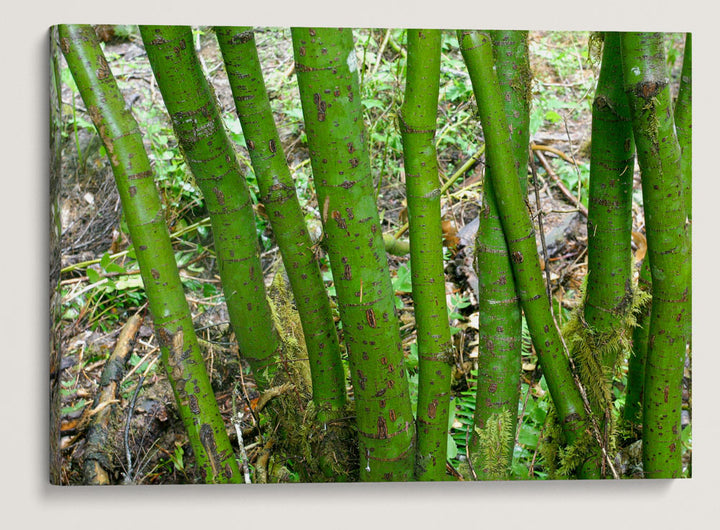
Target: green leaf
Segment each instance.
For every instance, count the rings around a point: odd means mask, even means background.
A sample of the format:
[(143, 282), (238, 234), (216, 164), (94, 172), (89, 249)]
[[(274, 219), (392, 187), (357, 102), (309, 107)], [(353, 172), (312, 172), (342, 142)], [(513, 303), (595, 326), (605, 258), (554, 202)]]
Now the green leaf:
[(97, 270), (89, 267), (86, 269), (86, 273), (91, 284), (93, 284), (98, 283), (101, 279), (100, 275)]
[(529, 480), (529, 472), (528, 468), (521, 463), (516, 461), (513, 461), (511, 469), (512, 476), (517, 479), (524, 480)]
[(448, 427), (448, 431), (451, 431), (453, 425), (455, 421), (455, 412), (456, 414), (455, 399), (451, 397), (451, 401), (449, 406)]
[(537, 133), (540, 129), (544, 122), (542, 110), (540, 109), (534, 109), (530, 115), (529, 126), (530, 134), (533, 135)]
[(449, 433), (447, 436), (447, 458), (452, 459), (456, 458), (458, 454), (458, 448), (456, 443), (452, 436)]
[(540, 431), (536, 428), (530, 424), (524, 423), (522, 428), (518, 437), (518, 443), (522, 444), (529, 448), (536, 449), (539, 439), (540, 435)]
[[(525, 416), (532, 416), (534, 412), (537, 407), (537, 403), (534, 399), (528, 398), (525, 402), (524, 408), (524, 412)], [(529, 390), (525, 384), (523, 384), (522, 396), (523, 396), (518, 405), (519, 412), (522, 410), (524, 397)]]
[(412, 373), (408, 371), (408, 379), (409, 393), (413, 415), (414, 418), (417, 418), (418, 386), (419, 388), (419, 372), (414, 372)]
[(80, 410), (84, 408), (88, 402), (88, 401), (84, 399), (80, 399), (75, 403), (73, 405), (61, 408), (60, 412), (62, 416), (67, 415)]
[(180, 268), (188, 262), (191, 258), (191, 254), (188, 252), (178, 252), (175, 254), (175, 258), (178, 268)]
[(379, 100), (375, 99), (364, 99), (362, 102), (364, 107), (367, 109), (376, 108), (382, 108), (384, 107), (383, 103)]
[(554, 110), (550, 110), (545, 113), (545, 118), (546, 120), (551, 122), (552, 123), (557, 123), (561, 121), (562, 119), (561, 115), (555, 111)]
[(410, 344), (410, 352), (407, 358), (405, 363), (406, 367), (409, 371), (415, 371), (418, 367), (418, 346), (416, 342)]
[(100, 265), (105, 271), (109, 271), (107, 267), (111, 264), (111, 261), (110, 256), (108, 252), (105, 252), (101, 258)]
[(393, 279), (393, 289), (397, 292), (411, 293), (412, 291), (411, 269), (410, 262), (409, 262), (400, 266), (397, 271), (397, 275)]
[(107, 267), (104, 267), (106, 271), (110, 273), (114, 273), (123, 274), (127, 272), (125, 268), (122, 266), (114, 262), (112, 262), (107, 265)]
[[(533, 419), (533, 421), (540, 425), (544, 424), (547, 414), (547, 413), (544, 409), (537, 405), (529, 416)], [(529, 400), (534, 401), (535, 400)]]
[(197, 291), (201, 290), (202, 286), (201, 283), (196, 280), (189, 278), (185, 277), (181, 277), (181, 281), (184, 286), (189, 290), (193, 291)]
[(689, 425), (683, 429), (681, 433), (681, 440), (684, 445), (689, 446), (692, 442), (692, 427), (693, 426)]
[(139, 275), (132, 275), (130, 276), (121, 277), (115, 281), (115, 286), (117, 290), (142, 289), (144, 288), (142, 277)]

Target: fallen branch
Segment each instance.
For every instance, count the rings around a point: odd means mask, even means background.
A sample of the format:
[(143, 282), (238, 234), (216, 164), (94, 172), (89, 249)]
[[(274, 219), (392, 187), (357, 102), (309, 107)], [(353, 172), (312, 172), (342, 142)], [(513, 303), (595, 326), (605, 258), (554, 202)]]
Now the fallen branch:
[(554, 171), (546, 158), (540, 150), (536, 150), (537, 146), (533, 145), (532, 147), (535, 154), (538, 158), (548, 174), (566, 198), (572, 202), (578, 210), (587, 218), (588, 214), (587, 206), (586, 208), (564, 184)]
[(295, 388), (295, 386), (291, 383), (286, 383), (268, 389), (259, 397), (255, 407), (255, 412), (259, 412), (266, 406), (268, 402), (274, 398), (279, 396)]
[(106, 485), (110, 483), (107, 470), (111, 467), (111, 459), (112, 449), (108, 447), (111, 421), (118, 408), (120, 382), (127, 362), (133, 350), (133, 340), (143, 321), (143, 317), (137, 313), (130, 318), (121, 331), (117, 341), (115, 349), (106, 363), (101, 377), (99, 390), (95, 398), (92, 408), (84, 416), (80, 423), (78, 436), (82, 430), (81, 426), (85, 424), (89, 425), (86, 437), (87, 442), (83, 467), (83, 471), (86, 484), (101, 485)]
[(256, 483), (265, 484), (268, 482), (268, 470), (267, 468), (271, 449), (274, 443), (273, 439), (270, 439), (263, 448), (261, 453), (256, 460), (255, 466), (256, 474)]
[(554, 147), (536, 144), (532, 143), (531, 147), (534, 152), (539, 152), (544, 151), (552, 153), (558, 156), (570, 164), (575, 165), (575, 161), (572, 158), (562, 151)]

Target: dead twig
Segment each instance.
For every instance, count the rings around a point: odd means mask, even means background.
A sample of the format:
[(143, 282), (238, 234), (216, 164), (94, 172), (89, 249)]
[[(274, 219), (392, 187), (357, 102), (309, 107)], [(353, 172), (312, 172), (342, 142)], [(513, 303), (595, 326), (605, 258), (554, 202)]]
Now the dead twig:
[(391, 30), (389, 27), (386, 31), (384, 38), (378, 51), (376, 61), (371, 72), (370, 77), (374, 77), (380, 65), (385, 49), (386, 48), (391, 35)]
[(133, 394), (128, 410), (127, 419), (125, 425), (123, 437), (124, 444), (127, 463), (127, 468), (124, 480), (124, 484), (130, 484), (134, 482), (133, 471), (133, 465), (129, 442), (129, 435), (130, 425), (137, 398), (144, 382), (145, 378), (145, 374), (143, 374), (140, 379)]
[[(543, 213), (542, 206), (540, 201), (539, 192), (537, 184), (537, 176), (536, 165), (533, 157), (530, 155), (530, 162), (533, 179), (533, 184), (536, 202), (537, 218), (539, 228), (539, 232), (542, 246), (543, 256), (544, 263), (548, 264), (548, 257), (543, 225)], [(546, 279), (546, 291), (549, 303), (552, 310), (552, 302), (551, 281), (549, 267), (545, 266), (544, 268)]]
[(244, 475), (244, 482), (249, 485), (251, 482), (248, 458), (242, 432), (242, 416), (237, 409), (236, 398), (237, 386), (232, 394), (232, 422), (235, 428), (237, 435), (241, 458), (241, 465)]
[(561, 150), (551, 146), (542, 145), (533, 143), (531, 147), (534, 152), (541, 152), (543, 151), (555, 154), (564, 160), (571, 164), (575, 164), (574, 160), (569, 156)]
[(532, 146), (535, 156), (536, 154), (546, 171), (563, 194), (568, 199), (572, 202), (583, 215), (587, 218), (588, 214), (588, 210), (565, 185), (560, 178), (554, 171), (546, 158), (541, 151), (535, 151), (535, 145)]

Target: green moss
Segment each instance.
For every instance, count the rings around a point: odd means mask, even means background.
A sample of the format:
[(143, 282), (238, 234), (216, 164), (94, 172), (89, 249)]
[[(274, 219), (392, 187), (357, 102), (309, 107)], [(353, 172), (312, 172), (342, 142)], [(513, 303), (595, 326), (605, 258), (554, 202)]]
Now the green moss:
[[(617, 365), (617, 360), (631, 348), (632, 331), (636, 324), (638, 316), (649, 301), (650, 295), (634, 286), (630, 304), (624, 305), (624, 314), (619, 314), (617, 325), (609, 332), (599, 332), (593, 331), (584, 319), (582, 306), (576, 309), (563, 329), (563, 335), (566, 339), (579, 378), (598, 423), (606, 434), (606, 451), (610, 454), (614, 453), (617, 445), (618, 431), (611, 414), (612, 406), (611, 384)], [(599, 448), (593, 432), (593, 426), (588, 422), (579, 438), (574, 444), (565, 445), (558, 423), (556, 411), (551, 407), (545, 429), (545, 435), (541, 449), (549, 475), (554, 478), (571, 477), (588, 461), (599, 456)]]
[(479, 448), (478, 453), (473, 459), (473, 466), (477, 472), (481, 472), (482, 478), (492, 480), (508, 479), (509, 470), (506, 463), (511, 461), (511, 455), (514, 426), (512, 415), (508, 408), (498, 413), (494, 413), (486, 420), (484, 428), (475, 427), (475, 432), (479, 440)]
[(358, 478), (357, 436), (353, 427), (355, 415), (352, 402), (340, 410), (320, 410), (312, 400), (312, 388), (309, 363), (300, 319), (284, 276), (284, 271), (278, 266), (268, 292), (273, 322), (281, 339), (280, 365), (270, 385), (270, 389), (283, 389), (268, 404), (268, 414), (276, 441), (273, 449), (275, 461), (285, 460), (291, 461), (293, 470), (299, 474), (303, 482), (354, 481)]
[(599, 332), (591, 328), (585, 320), (583, 305), (577, 308), (563, 328), (563, 333), (576, 366), (580, 380), (586, 390), (593, 410), (606, 410), (611, 404), (610, 388), (609, 384), (616, 369), (618, 359), (632, 348), (632, 332), (636, 325), (638, 316), (649, 301), (650, 295), (635, 286), (629, 294), (627, 302), (621, 305), (616, 312), (617, 320), (615, 326), (610, 331)]
[(588, 57), (593, 65), (599, 64), (601, 63), (603, 46), (605, 33), (603, 32), (591, 32), (588, 41)]

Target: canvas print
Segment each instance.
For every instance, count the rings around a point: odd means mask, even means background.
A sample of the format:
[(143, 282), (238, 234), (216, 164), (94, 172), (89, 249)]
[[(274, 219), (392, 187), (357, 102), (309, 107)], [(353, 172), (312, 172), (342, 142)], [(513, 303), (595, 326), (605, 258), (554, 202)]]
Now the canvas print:
[(688, 478), (692, 475), (691, 297), (691, 34), (679, 33), (195, 26), (60, 25), (50, 28), (50, 189), (51, 207), (50, 482), (63, 485), (511, 480)]

